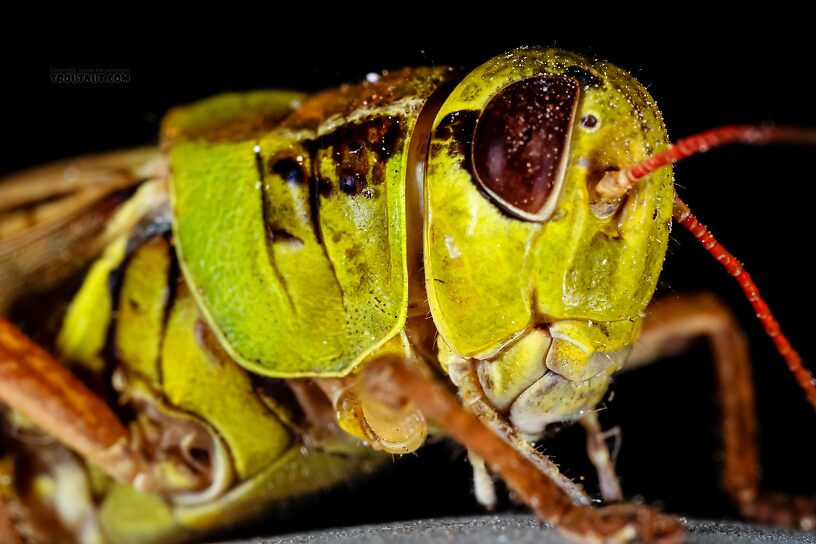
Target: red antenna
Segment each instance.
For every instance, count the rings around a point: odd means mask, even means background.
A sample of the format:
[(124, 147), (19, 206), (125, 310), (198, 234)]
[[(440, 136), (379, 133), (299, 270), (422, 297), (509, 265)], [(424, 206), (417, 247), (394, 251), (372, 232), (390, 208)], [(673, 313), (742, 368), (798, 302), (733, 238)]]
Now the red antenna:
[(632, 167), (620, 170), (607, 172), (596, 187), (598, 193), (605, 201), (613, 201), (620, 198), (633, 187), (638, 180), (664, 166), (678, 162), (695, 154), (705, 152), (712, 148), (738, 143), (749, 145), (761, 145), (775, 143), (810, 145), (816, 145), (816, 129), (805, 129), (793, 127), (758, 126), (752, 125), (726, 125), (721, 127), (710, 129), (680, 140), (675, 144)]
[[(603, 200), (612, 201), (620, 199), (643, 177), (666, 165), (673, 164), (690, 156), (707, 151), (712, 148), (734, 143), (757, 145), (773, 143), (786, 143), (816, 145), (816, 130), (791, 127), (736, 125), (727, 125), (702, 132), (680, 140), (675, 144), (632, 167), (607, 173), (595, 188)], [(812, 405), (816, 410), (816, 378), (803, 364), (800, 355), (792, 346), (748, 273), (737, 259), (717, 241), (704, 225), (700, 223), (681, 198), (675, 197), (674, 219), (687, 228), (739, 283), (765, 331), (772, 340)]]
[(699, 240), (712, 256), (718, 260), (738, 282), (742, 288), (746, 297), (752, 305), (760, 322), (766, 333), (772, 340), (799, 384), (805, 392), (810, 403), (816, 408), (816, 379), (808, 369), (803, 366), (801, 357), (788, 340), (767, 304), (761, 296), (757, 287), (748, 273), (734, 256), (717, 241), (704, 225), (700, 223), (681, 199), (675, 197), (674, 219), (683, 225)]

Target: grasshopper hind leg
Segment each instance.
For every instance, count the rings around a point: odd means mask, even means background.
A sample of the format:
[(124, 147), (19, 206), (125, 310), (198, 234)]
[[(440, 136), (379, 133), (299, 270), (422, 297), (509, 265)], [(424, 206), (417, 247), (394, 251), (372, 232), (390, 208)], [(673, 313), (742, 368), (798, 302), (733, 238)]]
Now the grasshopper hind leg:
[(642, 333), (624, 369), (626, 370), (650, 363), (667, 355), (677, 353), (690, 343), (704, 337), (710, 342), (721, 409), (723, 452), (722, 486), (743, 516), (766, 523), (812, 530), (816, 527), (816, 496), (797, 496), (768, 492), (761, 489), (754, 392), (747, 340), (729, 308), (716, 297), (709, 294), (698, 294), (677, 298), (658, 299), (649, 306)]

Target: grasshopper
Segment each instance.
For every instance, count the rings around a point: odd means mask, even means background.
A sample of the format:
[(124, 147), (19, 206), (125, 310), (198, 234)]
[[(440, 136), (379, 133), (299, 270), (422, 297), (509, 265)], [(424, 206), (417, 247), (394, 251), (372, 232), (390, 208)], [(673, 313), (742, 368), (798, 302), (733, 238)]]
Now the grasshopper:
[[(260, 515), (275, 501), (320, 490), (377, 468), (388, 455), (417, 451), (431, 431), (441, 431), (468, 448), (477, 499), (488, 507), (497, 501), (492, 476), (497, 474), (539, 517), (578, 542), (678, 542), (684, 531), (675, 517), (624, 499), (594, 409), (604, 396), (613, 373), (657, 359), (678, 344), (703, 335), (711, 340), (723, 403), (724, 487), (744, 516), (780, 524), (813, 525), (815, 500), (767, 494), (760, 489), (750, 368), (745, 340), (729, 309), (708, 295), (652, 302), (673, 221), (688, 228), (737, 280), (811, 404), (816, 405), (816, 385), (740, 263), (701, 224), (674, 191), (672, 163), (727, 143), (815, 143), (811, 130), (728, 125), (670, 144), (659, 110), (643, 86), (617, 66), (555, 49), (522, 48), (493, 59), (468, 73), (442, 67), (405, 69), (311, 95), (278, 91), (230, 93), (171, 110), (162, 123), (161, 146), (67, 161), (14, 175), (0, 184), (0, 311), (24, 324), (27, 334), (4, 317), (0, 323), (0, 398), (6, 404), (0, 533), (6, 541), (183, 542)], [(531, 445), (554, 423), (581, 423), (606, 505), (595, 506), (585, 491)]]

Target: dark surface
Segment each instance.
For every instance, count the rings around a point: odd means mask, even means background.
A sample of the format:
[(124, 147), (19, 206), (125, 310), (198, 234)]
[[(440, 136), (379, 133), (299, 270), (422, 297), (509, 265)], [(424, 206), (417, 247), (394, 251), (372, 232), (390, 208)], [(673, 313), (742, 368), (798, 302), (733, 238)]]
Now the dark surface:
[[(226, 16), (210, 29), (190, 26), (191, 35), (180, 35), (180, 26), (161, 28), (164, 12), (152, 12), (152, 21), (128, 32), (118, 23), (93, 27), (65, 22), (60, 33), (40, 29), (0, 46), (4, 75), (2, 86), (4, 149), (0, 156), (0, 174), (61, 157), (155, 142), (159, 120), (169, 106), (223, 91), (265, 87), (316, 89), (363, 78), (367, 72), (424, 64), (453, 64), (471, 67), (518, 45), (555, 45), (609, 60), (633, 72), (659, 103), (673, 138), (727, 122), (776, 122), (815, 126), (816, 120), (811, 75), (814, 50), (810, 17), (788, 14), (783, 20), (764, 12), (753, 20), (703, 23), (709, 15), (696, 13), (692, 24), (646, 21), (636, 13), (616, 23), (589, 9), (573, 15), (519, 13), (504, 5), (512, 20), (482, 13), (483, 23), (466, 26), (456, 17), (424, 13), (425, 7), (412, 5), (397, 23), (334, 19), (323, 26), (305, 13), (268, 15), (243, 12), (239, 23)], [(812, 250), (812, 219), (816, 182), (812, 149), (784, 148), (762, 149), (730, 148), (690, 160), (676, 169), (677, 189), (699, 217), (748, 268), (811, 369), (816, 356), (811, 329), (814, 300), (812, 271), (804, 265), (804, 256)], [(661, 504), (669, 511), (709, 518), (735, 515), (718, 484), (718, 432), (712, 370), (702, 345), (684, 356), (617, 378), (601, 415), (605, 427), (621, 425), (623, 438), (618, 463), (625, 494)], [(674, 231), (660, 289), (669, 294), (691, 289), (714, 290), (731, 305), (750, 336), (757, 377), (765, 475), (769, 488), (816, 493), (813, 440), (816, 418), (754, 319), (737, 286), (685, 232)], [(471, 496), (469, 468), (461, 451), (450, 445), (435, 445), (398, 461), (381, 474), (332, 494), (307, 500), (305, 511), (273, 522), (275, 532), (481, 512)], [(595, 489), (580, 430), (570, 429), (545, 444), (567, 473)], [(133, 82), (125, 85), (56, 85), (49, 82), (49, 69), (63, 67), (115, 67), (129, 69)], [(245, 27), (252, 20), (261, 28)]]
[[(521, 515), (504, 515), (424, 520), (365, 526), (290, 535), (274, 538), (252, 539), (254, 544), (319, 544), (323, 543), (350, 544), (449, 544), (462, 543), (475, 544), (498, 543), (528, 544), (566, 544), (570, 542), (552, 529), (544, 527), (534, 517)], [(688, 533), (686, 544), (732, 543), (754, 544), (784, 542), (789, 543), (816, 543), (816, 536), (800, 532), (776, 530), (743, 524), (712, 521), (684, 520)]]

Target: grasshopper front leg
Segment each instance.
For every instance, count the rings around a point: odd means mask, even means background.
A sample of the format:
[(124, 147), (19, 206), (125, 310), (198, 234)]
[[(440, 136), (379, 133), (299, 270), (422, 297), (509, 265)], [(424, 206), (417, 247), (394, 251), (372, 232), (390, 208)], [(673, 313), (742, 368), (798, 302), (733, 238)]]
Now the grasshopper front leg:
[(552, 524), (564, 534), (580, 542), (597, 543), (620, 543), (639, 538), (644, 542), (667, 543), (680, 541), (685, 533), (677, 519), (641, 505), (627, 504), (598, 508), (584, 504), (576, 504), (567, 492), (512, 445), (501, 439), (462, 406), (453, 394), (429, 373), (428, 369), (417, 362), (393, 356), (385, 356), (367, 365), (363, 375), (363, 382), (369, 394), (378, 401), (398, 409), (410, 401), (449, 433), (451, 437), (486, 461), (533, 510), (541, 520)]
[(722, 484), (727, 494), (745, 517), (774, 525), (794, 527), (811, 530), (816, 526), (816, 496), (795, 496), (763, 491), (760, 486), (760, 471), (753, 383), (747, 340), (729, 308), (711, 294), (697, 294), (685, 297), (659, 299), (649, 306), (643, 331), (624, 369), (629, 369), (646, 364), (676, 352), (680, 348), (701, 337), (705, 337), (711, 346), (720, 400), (724, 457)]

